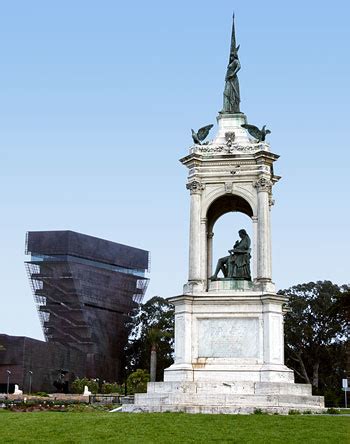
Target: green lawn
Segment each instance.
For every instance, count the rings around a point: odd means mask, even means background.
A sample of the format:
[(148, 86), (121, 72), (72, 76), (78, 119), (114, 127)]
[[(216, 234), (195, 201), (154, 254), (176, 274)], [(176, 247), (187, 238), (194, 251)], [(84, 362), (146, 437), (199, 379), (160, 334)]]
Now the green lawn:
[(197, 415), (165, 413), (161, 414), (92, 413), (43, 412), (31, 413), (24, 413), (2, 412), (0, 416), (0, 442), (7, 443), (79, 443), (112, 442), (123, 444), (128, 443), (160, 443), (164, 444), (187, 443), (252, 443), (281, 444), (296, 443), (317, 444), (328, 443), (346, 444), (350, 443), (350, 417), (315, 415), (311, 416), (299, 415), (294, 416), (242, 415)]

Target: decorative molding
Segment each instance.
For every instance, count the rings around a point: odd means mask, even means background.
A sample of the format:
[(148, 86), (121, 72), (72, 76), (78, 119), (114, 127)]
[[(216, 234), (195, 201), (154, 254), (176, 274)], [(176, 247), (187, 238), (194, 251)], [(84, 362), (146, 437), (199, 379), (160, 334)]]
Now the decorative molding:
[(236, 152), (257, 152), (263, 150), (268, 151), (266, 144), (259, 143), (253, 144), (242, 145), (234, 142), (232, 138), (234, 134), (233, 132), (229, 132), (224, 134), (227, 141), (226, 145), (221, 145), (210, 143), (207, 145), (195, 145), (190, 148), (190, 153), (192, 154), (196, 153), (209, 154), (221, 153), (226, 154), (230, 154)]
[(227, 147), (231, 148), (232, 145), (234, 140), (235, 140), (235, 132), (231, 131), (233, 132), (226, 132), (225, 135), (225, 140), (227, 141), (226, 146), (227, 144)]
[(191, 194), (200, 194), (205, 187), (202, 183), (196, 180), (194, 180), (186, 184), (186, 188), (189, 190)]
[(225, 192), (229, 194), (231, 194), (233, 191), (233, 183), (231, 182), (227, 182), (223, 185), (225, 185)]

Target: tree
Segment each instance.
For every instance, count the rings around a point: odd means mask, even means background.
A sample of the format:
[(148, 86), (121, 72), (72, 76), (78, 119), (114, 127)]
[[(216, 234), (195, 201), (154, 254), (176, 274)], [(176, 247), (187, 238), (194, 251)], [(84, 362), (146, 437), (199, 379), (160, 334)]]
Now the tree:
[(157, 375), (157, 354), (159, 346), (162, 340), (167, 339), (173, 339), (173, 332), (169, 332), (167, 331), (161, 330), (157, 327), (153, 327), (148, 330), (147, 335), (147, 339), (146, 343), (149, 343), (151, 348), (150, 353), (150, 381), (152, 382), (156, 381)]
[[(158, 296), (155, 296), (145, 303), (140, 305), (133, 313), (131, 317), (130, 326), (131, 332), (129, 336), (129, 341), (126, 350), (126, 356), (128, 364), (128, 371), (135, 371), (138, 369), (150, 370), (151, 358), (151, 354), (153, 363), (152, 370), (153, 372), (152, 379), (154, 379), (154, 373), (156, 373), (155, 380), (163, 380), (163, 371), (173, 363), (174, 333), (174, 308), (167, 300)], [(157, 363), (155, 372), (155, 363)]]
[(294, 286), (278, 293), (289, 296), (289, 304), (290, 309), (285, 318), (285, 355), (286, 365), (294, 370), (297, 381), (312, 384), (316, 393), (324, 394), (328, 402), (337, 404), (342, 398), (340, 387), (341, 380), (346, 370), (346, 333), (347, 319), (346, 312), (343, 308), (344, 299), (348, 297), (350, 288), (346, 285), (338, 286), (329, 281), (319, 281)]

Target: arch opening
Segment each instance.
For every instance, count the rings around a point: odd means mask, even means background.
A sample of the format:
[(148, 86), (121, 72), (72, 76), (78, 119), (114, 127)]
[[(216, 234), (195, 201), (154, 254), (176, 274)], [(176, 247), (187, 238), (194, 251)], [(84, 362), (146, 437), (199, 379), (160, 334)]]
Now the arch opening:
[(208, 229), (212, 229), (216, 221), (223, 215), (230, 212), (240, 212), (250, 217), (253, 217), (253, 211), (249, 203), (243, 198), (237, 195), (229, 194), (220, 197), (215, 200), (210, 206), (207, 211)]
[(254, 213), (249, 203), (242, 197), (230, 194), (217, 198), (210, 206), (207, 211), (207, 277), (212, 276), (219, 258), (226, 256), (228, 251), (239, 238), (238, 233), (239, 229), (245, 229), (249, 236), (252, 242), (251, 246), (252, 250), (252, 258), (251, 262), (252, 276), (256, 276), (256, 227), (253, 222), (255, 218), (253, 218)]

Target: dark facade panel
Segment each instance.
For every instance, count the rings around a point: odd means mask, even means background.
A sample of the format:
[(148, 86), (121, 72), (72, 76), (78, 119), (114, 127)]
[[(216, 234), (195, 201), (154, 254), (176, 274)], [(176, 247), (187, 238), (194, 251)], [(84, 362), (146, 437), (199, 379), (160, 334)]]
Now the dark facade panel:
[(26, 254), (61, 255), (70, 255), (127, 268), (144, 270), (148, 270), (149, 264), (149, 252), (144, 250), (83, 234), (70, 231), (32, 231), (27, 233)]
[(47, 342), (41, 341), (26, 337), (5, 335), (1, 333), (0, 338), (0, 392), (6, 392), (7, 378), (7, 370), (11, 371), (10, 380), (10, 391), (12, 391), (14, 384), (18, 384), (21, 390), (25, 392), (29, 392), (30, 378), (29, 372), (32, 371), (31, 380), (31, 392), (41, 391), (52, 392), (55, 390), (54, 382), (60, 379), (62, 372), (67, 372), (68, 377), (71, 381), (77, 376), (83, 376), (86, 371), (86, 354), (76, 349), (68, 348), (59, 343)]
[(85, 354), (86, 364), (84, 376), (112, 381), (120, 380), (124, 367), (124, 348), (127, 342), (128, 332), (126, 326), (131, 310), (141, 302), (147, 288), (148, 280), (144, 275), (148, 265), (148, 252), (73, 232), (67, 231), (56, 231), (54, 232), (28, 232), (27, 237), (27, 252), (31, 254), (31, 260), (26, 262), (27, 270), (45, 337), (48, 342), (58, 344)]

